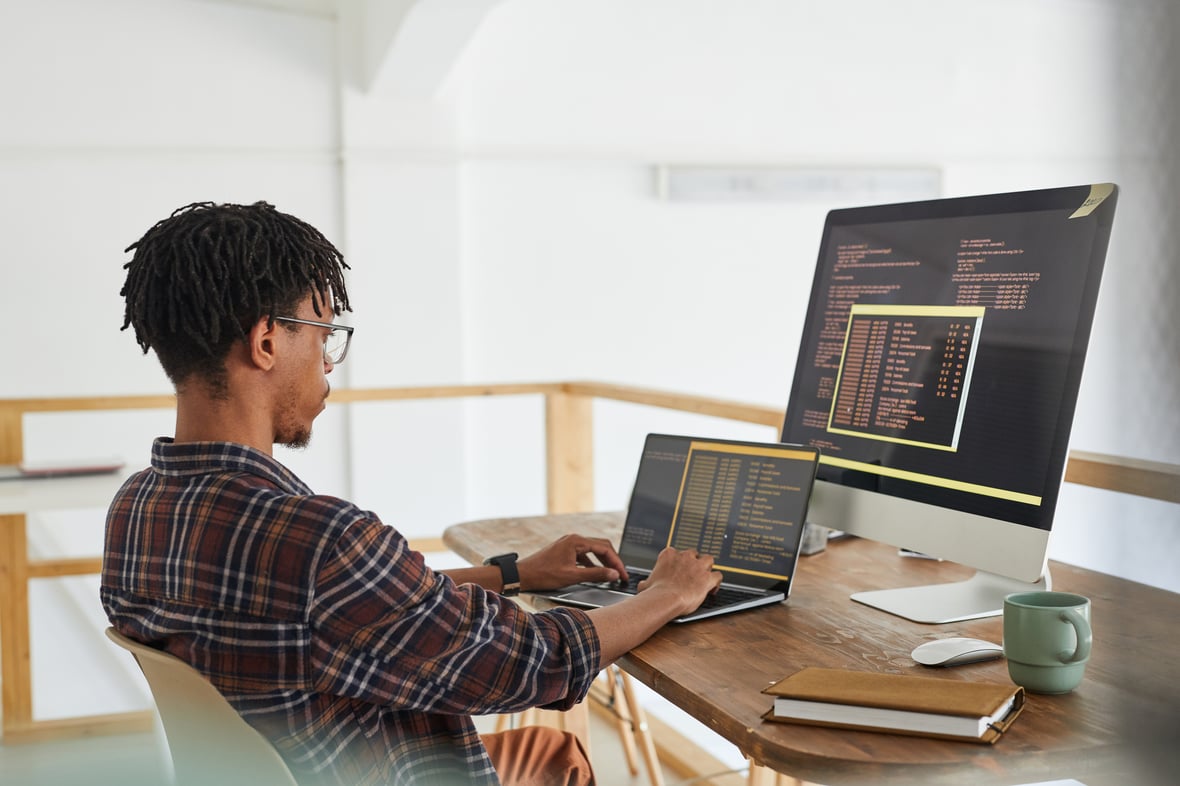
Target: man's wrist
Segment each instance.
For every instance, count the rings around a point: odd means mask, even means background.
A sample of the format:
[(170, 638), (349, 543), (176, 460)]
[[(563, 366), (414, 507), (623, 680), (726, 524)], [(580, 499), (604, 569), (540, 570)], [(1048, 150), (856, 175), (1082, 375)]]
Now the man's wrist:
[(507, 553), (490, 557), (484, 561), (484, 565), (493, 565), (498, 567), (501, 573), (502, 587), (500, 594), (510, 597), (518, 595), (521, 589), (520, 577), (517, 562), (518, 555), (514, 553)]

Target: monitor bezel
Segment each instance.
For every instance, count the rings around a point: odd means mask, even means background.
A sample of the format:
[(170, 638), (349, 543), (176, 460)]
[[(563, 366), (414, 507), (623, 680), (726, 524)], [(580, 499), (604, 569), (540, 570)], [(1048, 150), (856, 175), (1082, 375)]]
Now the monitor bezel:
[(840, 470), (821, 459), (811, 505), (810, 522), (959, 563), (1002, 576), (1032, 582), (1044, 573), (1050, 531), (1068, 458), (1069, 440), (1111, 229), (1118, 190), (1114, 184), (1096, 184), (837, 209), (829, 212), (825, 221), (786, 414), (779, 434), (782, 441), (799, 442), (799, 434), (790, 430), (802, 396), (808, 353), (822, 325), (824, 267), (833, 233), (838, 227), (861, 224), (1078, 208), (1095, 195), (1105, 194), (1083, 218), (1096, 224), (1081, 294), (1082, 306), (1066, 368), (1063, 400), (1059, 402), (1042, 492), (1042, 506), (1037, 523), (974, 513), (969, 506), (946, 507), (911, 497), (901, 483), (888, 494), (841, 484)]

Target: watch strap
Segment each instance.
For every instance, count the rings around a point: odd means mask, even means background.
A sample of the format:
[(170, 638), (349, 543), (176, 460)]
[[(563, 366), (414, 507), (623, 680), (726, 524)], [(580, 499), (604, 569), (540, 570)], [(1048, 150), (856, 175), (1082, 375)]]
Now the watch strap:
[(501, 595), (510, 597), (518, 595), (521, 589), (519, 574), (516, 562), (518, 555), (514, 553), (507, 553), (488, 558), (484, 561), (484, 565), (495, 565), (500, 569), (502, 581)]

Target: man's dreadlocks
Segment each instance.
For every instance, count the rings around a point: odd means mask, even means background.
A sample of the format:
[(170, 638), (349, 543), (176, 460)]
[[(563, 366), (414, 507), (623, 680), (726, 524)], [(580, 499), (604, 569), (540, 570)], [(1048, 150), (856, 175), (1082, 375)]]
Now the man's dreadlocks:
[(245, 339), (247, 331), (263, 317), (289, 316), (310, 293), (316, 315), (321, 315), (325, 298), (332, 297), (334, 311), (350, 310), (343, 271), (348, 268), (339, 251), (314, 227), (263, 202), (245, 205), (197, 202), (178, 209), (125, 250), (136, 252), (124, 268), (129, 272), (120, 294), (126, 301), (123, 329), (131, 326), (144, 353), (153, 348), (170, 380), (177, 386), (195, 374), (215, 392), (224, 392), (226, 382), (224, 360), (233, 342)]

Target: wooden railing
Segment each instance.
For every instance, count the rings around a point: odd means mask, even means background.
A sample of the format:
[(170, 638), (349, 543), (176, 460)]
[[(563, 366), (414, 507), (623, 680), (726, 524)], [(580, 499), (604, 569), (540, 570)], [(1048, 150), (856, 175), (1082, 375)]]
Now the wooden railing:
[[(386, 401), (529, 395), (544, 396), (547, 491), (547, 511), (555, 513), (589, 510), (594, 506), (593, 449), (593, 402), (598, 399), (626, 402), (779, 428), (784, 414), (778, 408), (685, 394), (594, 382), (571, 382), (438, 386), (333, 390), (331, 402), (339, 404)], [(28, 608), (29, 579), (98, 573), (101, 568), (101, 557), (28, 560), (26, 518), (22, 512), (0, 515), (0, 684), (2, 688), (3, 740), (9, 742), (149, 727), (152, 717), (145, 713), (44, 722), (33, 719)], [(1180, 466), (1131, 458), (1075, 451), (1069, 456), (1066, 481), (1180, 504)], [(176, 400), (170, 395), (27, 399), (0, 399), (0, 464), (17, 464), (24, 456), (24, 419), (27, 414), (173, 408)], [(414, 545), (427, 551), (438, 547), (439, 541), (414, 541)]]

